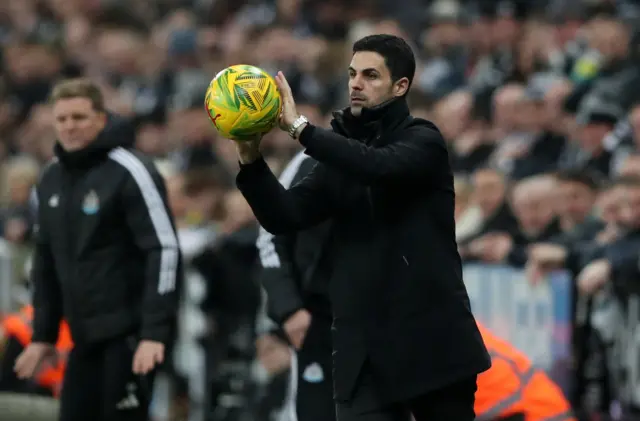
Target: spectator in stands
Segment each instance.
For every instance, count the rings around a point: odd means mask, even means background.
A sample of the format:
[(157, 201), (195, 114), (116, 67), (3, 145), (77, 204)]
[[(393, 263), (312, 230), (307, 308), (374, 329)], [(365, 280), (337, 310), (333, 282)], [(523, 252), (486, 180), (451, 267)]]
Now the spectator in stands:
[(29, 203), (30, 193), (38, 178), (39, 174), (39, 165), (37, 161), (28, 156), (23, 156), (11, 159), (7, 162), (5, 170), (5, 194), (7, 202), (5, 205), (5, 214), (3, 219), (4, 225), (4, 237), (9, 241), (16, 244), (23, 244), (28, 240), (33, 220), (29, 207)]
[(484, 235), (495, 232), (513, 234), (517, 233), (517, 222), (507, 201), (507, 187), (505, 177), (499, 172), (492, 169), (481, 169), (474, 173), (472, 181), (474, 189), (472, 202), (480, 211), (480, 223), (464, 237), (458, 239), (463, 258), (468, 259), (478, 258), (483, 248), (480, 241), (473, 245), (474, 241), (481, 239)]
[(553, 202), (556, 186), (556, 181), (550, 174), (531, 177), (521, 181), (514, 186), (512, 193), (511, 202), (519, 227), (518, 233), (513, 238), (503, 234), (492, 239), (486, 247), (492, 250), (497, 256), (498, 261), (505, 261), (514, 266), (521, 267), (526, 263), (528, 246), (534, 243), (548, 240), (558, 234), (560, 229), (554, 213), (555, 209)]
[(630, 288), (635, 289), (635, 281), (640, 274), (637, 251), (640, 246), (640, 236), (637, 231), (640, 226), (640, 179), (636, 177), (621, 179), (618, 183), (622, 190), (623, 198), (620, 213), (625, 232), (616, 240), (600, 249), (592, 255), (590, 261), (582, 270), (577, 278), (579, 290), (584, 294), (592, 294), (602, 287), (606, 281), (616, 281), (615, 289), (623, 293)]
[(594, 240), (595, 236), (603, 227), (603, 221), (595, 215), (593, 211), (599, 188), (599, 180), (595, 175), (587, 171), (579, 170), (571, 170), (556, 173), (557, 186), (556, 207), (561, 234), (554, 241), (567, 244)]

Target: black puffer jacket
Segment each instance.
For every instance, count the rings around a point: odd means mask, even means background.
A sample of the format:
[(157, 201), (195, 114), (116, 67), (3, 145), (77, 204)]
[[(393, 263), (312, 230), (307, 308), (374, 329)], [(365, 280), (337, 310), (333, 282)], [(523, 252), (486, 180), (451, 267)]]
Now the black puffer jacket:
[(134, 142), (133, 128), (121, 120), (111, 116), (107, 127), (89, 147), (75, 152), (66, 152), (57, 144), (55, 150), (57, 158), (45, 170), (37, 188), (38, 212), (37, 247), (33, 270), (35, 318), (34, 323), (34, 341), (54, 342), (57, 336), (59, 320), (63, 317), (69, 322), (76, 345), (96, 343), (116, 336), (134, 334), (142, 338), (168, 342), (172, 333), (177, 304), (177, 287), (180, 279), (181, 259), (172, 218), (168, 210), (164, 183), (151, 160), (130, 149)]

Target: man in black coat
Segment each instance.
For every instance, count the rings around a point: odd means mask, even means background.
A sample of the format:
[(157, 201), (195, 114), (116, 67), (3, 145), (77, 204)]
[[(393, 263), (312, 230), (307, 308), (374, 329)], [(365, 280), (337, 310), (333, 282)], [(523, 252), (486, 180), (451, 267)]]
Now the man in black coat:
[(334, 397), (337, 401), (337, 418), (341, 421), (406, 421), (411, 413), (417, 421), (474, 420), (473, 408), (477, 374), (490, 368), (490, 360), (470, 309), (455, 238), (453, 179), (445, 143), (437, 128), (428, 121), (411, 117), (405, 98), (415, 71), (415, 58), (405, 40), (389, 35), (373, 35), (355, 42), (349, 71), (350, 107), (334, 115), (331, 131), (312, 126), (305, 117), (299, 116), (287, 82), (281, 72), (276, 79), (284, 103), (279, 125), (306, 148), (306, 153), (319, 162), (307, 177), (287, 191), (269, 169), (259, 151), (259, 140), (237, 144), (241, 167), (236, 182), (263, 227), (275, 235), (309, 228), (329, 218), (333, 224), (332, 233), (330, 294), (334, 317), (333, 328)]

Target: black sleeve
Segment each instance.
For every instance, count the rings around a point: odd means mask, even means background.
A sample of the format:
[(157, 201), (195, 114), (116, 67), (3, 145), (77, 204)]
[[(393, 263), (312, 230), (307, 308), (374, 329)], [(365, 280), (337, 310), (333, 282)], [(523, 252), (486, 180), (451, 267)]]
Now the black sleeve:
[(331, 217), (335, 196), (326, 168), (318, 163), (305, 178), (288, 190), (281, 184), (269, 168), (262, 157), (251, 164), (242, 165), (236, 179), (236, 184), (253, 210), (254, 214), (264, 229), (273, 234), (280, 234), (293, 233), (316, 225)]
[(181, 280), (181, 255), (172, 217), (168, 206), (164, 181), (152, 164), (145, 165), (135, 157), (135, 171), (130, 171), (122, 192), (127, 224), (132, 234), (135, 243), (145, 256), (144, 262), (145, 270), (141, 339), (153, 340), (167, 344), (171, 339), (174, 331), (178, 302), (177, 286)]
[(510, 265), (516, 267), (525, 267), (528, 258), (527, 251), (527, 245), (514, 244), (511, 250), (506, 258), (506, 262)]
[(327, 166), (349, 175), (366, 184), (372, 184), (382, 180), (393, 180), (414, 179), (427, 176), (431, 176), (441, 170), (443, 165), (448, 165), (448, 152), (444, 140), (439, 132), (434, 128), (424, 125), (416, 125), (405, 130), (402, 138), (384, 147), (375, 147), (369, 146), (357, 140), (347, 138), (330, 130), (309, 125), (300, 133), (300, 142), (306, 149), (306, 153)]
[(34, 230), (35, 236), (35, 250), (31, 277), (33, 285), (33, 305), (34, 309), (33, 332), (33, 342), (41, 342), (53, 344), (57, 342), (60, 322), (63, 316), (62, 301), (62, 296), (53, 257), (48, 231), (43, 217), (46, 207), (41, 205), (44, 201), (40, 200), (37, 209), (37, 222)]
[(623, 276), (627, 279), (637, 279), (640, 274), (640, 261), (639, 254), (640, 246), (637, 242), (633, 243), (629, 242), (622, 245), (615, 246), (610, 247), (606, 250), (604, 258), (608, 260), (611, 266), (611, 270), (614, 277)]

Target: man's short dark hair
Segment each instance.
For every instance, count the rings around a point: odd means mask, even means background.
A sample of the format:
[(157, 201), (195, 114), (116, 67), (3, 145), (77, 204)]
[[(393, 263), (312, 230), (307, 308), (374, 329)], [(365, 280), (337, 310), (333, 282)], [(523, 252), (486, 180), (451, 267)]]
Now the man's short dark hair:
[(411, 86), (414, 76), (416, 68), (416, 62), (414, 54), (411, 48), (405, 40), (397, 36), (385, 34), (377, 34), (364, 37), (354, 43), (352, 52), (374, 52), (380, 54), (384, 59), (386, 65), (390, 71), (392, 81), (395, 82), (405, 77), (409, 80), (409, 87)]
[(556, 173), (556, 179), (560, 182), (575, 183), (583, 185), (587, 187), (593, 191), (597, 191), (603, 185), (601, 178), (595, 173), (586, 169), (569, 169), (560, 171)]
[(86, 98), (91, 102), (95, 111), (101, 112), (105, 112), (105, 100), (102, 92), (99, 86), (90, 80), (85, 78), (78, 78), (76, 79), (71, 79), (63, 80), (55, 84), (50, 95), (50, 102), (54, 103), (59, 100), (77, 98)]

